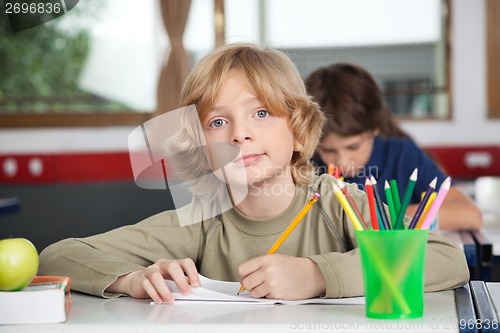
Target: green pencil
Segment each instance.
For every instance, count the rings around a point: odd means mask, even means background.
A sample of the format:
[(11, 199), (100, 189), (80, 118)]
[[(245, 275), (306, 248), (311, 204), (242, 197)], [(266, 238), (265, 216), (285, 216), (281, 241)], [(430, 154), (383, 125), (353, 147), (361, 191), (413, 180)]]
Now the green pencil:
[(418, 175), (418, 168), (415, 168), (410, 177), (407, 184), (405, 191), (404, 196), (399, 213), (397, 216), (396, 227), (396, 229), (404, 229), (403, 218), (404, 220), (405, 213), (408, 206), (410, 202), (415, 186)]
[(401, 207), (401, 205), (398, 187), (396, 179), (392, 179), (391, 181), (390, 179), (390, 186), (394, 203), (395, 211), (396, 211), (396, 215), (398, 215)]
[(390, 220), (392, 225), (392, 229), (396, 229), (395, 226), (397, 218), (393, 197), (389, 183), (385, 180), (384, 186), (384, 190), (386, 195), (387, 203), (389, 210)]

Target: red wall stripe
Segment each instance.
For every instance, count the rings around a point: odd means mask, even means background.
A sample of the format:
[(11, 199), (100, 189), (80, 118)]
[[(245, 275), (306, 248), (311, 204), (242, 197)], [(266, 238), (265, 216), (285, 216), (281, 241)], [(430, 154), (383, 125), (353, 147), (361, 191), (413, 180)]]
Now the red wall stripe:
[[(36, 184), (59, 183), (95, 182), (114, 181), (134, 181), (133, 175), (128, 152), (103, 152), (43, 154), (24, 154), (0, 155), (0, 184)], [(500, 176), (500, 146), (450, 147), (425, 147), (426, 151), (454, 178), (474, 178), (479, 176), (492, 175)]]
[[(134, 180), (128, 152), (107, 152), (103, 153), (86, 153), (42, 154), (18, 155), (0, 155), (0, 183), (57, 183), (61, 182), (66, 183), (83, 182), (129, 180), (130, 182)], [(42, 171), (38, 174), (36, 165), (42, 163)], [(16, 173), (12, 173), (12, 163), (16, 163)]]
[(481, 176), (500, 176), (500, 146), (473, 146), (469, 147), (426, 147), (425, 150), (442, 166), (446, 173), (456, 178), (475, 178)]

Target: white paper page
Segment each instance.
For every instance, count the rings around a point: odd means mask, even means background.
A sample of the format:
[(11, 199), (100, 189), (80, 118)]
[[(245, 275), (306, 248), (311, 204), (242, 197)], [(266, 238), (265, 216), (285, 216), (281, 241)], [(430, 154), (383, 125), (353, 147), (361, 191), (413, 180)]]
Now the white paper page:
[(240, 288), (239, 282), (231, 282), (215, 280), (210, 279), (203, 276), (199, 275), (201, 287), (197, 288), (191, 288), (189, 293), (186, 295), (181, 294), (175, 283), (169, 280), (165, 280), (167, 285), (172, 292), (176, 300), (200, 301), (209, 302), (223, 302), (263, 304), (349, 304), (360, 305), (365, 304), (365, 298), (361, 297), (334, 299), (317, 298), (293, 301), (288, 301), (262, 298), (260, 299), (253, 298), (246, 290), (238, 295), (237, 294)]

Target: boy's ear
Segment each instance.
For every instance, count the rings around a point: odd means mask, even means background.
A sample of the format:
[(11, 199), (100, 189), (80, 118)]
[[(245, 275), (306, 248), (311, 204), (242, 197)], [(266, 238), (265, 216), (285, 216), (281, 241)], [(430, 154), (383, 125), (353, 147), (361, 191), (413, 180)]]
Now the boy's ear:
[(377, 129), (373, 130), (373, 135), (376, 136), (380, 134), (380, 129), (379, 128), (375, 128)]

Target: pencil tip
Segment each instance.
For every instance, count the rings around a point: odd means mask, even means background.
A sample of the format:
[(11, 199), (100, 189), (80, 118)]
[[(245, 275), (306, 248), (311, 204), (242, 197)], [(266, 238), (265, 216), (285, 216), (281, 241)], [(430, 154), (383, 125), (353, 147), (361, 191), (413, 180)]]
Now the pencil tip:
[(448, 177), (443, 181), (443, 185), (447, 187), (448, 188), (450, 188), (451, 184), (451, 178), (450, 176)]
[(411, 180), (416, 180), (418, 176), (418, 168), (415, 168), (410, 177)]
[(377, 182), (374, 176), (372, 176), (374, 175), (370, 176), (370, 178), (372, 185), (376, 185), (377, 183)]
[(431, 182), (429, 185), (430, 187), (435, 188), (437, 184), (437, 177), (435, 177)]

